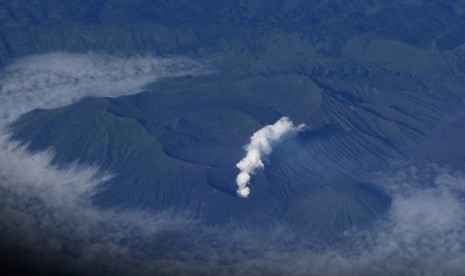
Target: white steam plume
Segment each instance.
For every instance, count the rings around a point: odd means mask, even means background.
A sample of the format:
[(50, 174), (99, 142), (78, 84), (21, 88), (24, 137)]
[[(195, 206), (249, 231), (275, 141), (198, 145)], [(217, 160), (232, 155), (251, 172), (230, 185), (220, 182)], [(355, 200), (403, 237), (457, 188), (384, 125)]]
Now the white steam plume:
[(246, 186), (249, 184), (251, 177), (256, 171), (258, 169), (264, 168), (264, 164), (262, 158), (272, 152), (273, 147), (284, 139), (295, 135), (306, 127), (304, 123), (297, 126), (296, 127), (288, 117), (282, 117), (272, 125), (268, 125), (255, 132), (252, 136), (249, 144), (245, 146), (247, 153), (245, 157), (235, 165), (241, 170), (236, 179), (236, 182), (238, 187), (237, 192), (240, 197), (247, 198), (250, 192), (250, 188)]

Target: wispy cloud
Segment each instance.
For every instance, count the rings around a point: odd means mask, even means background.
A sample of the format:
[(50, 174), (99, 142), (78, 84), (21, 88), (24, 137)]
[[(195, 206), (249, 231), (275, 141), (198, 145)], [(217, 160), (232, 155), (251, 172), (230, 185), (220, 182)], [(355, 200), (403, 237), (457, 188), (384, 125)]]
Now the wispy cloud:
[[(118, 57), (93, 54), (52, 53), (44, 55), (32, 56), (18, 60), (2, 70), (0, 76), (0, 132), (0, 185), (0, 240), (2, 248), (15, 254), (20, 254), (30, 262), (41, 266), (58, 270), (53, 272), (61, 273), (85, 271), (96, 275), (122, 273), (132, 267), (137, 249), (131, 250), (138, 241), (147, 239), (164, 229), (184, 229), (191, 222), (183, 213), (172, 214), (165, 211), (152, 214), (140, 211), (102, 209), (92, 204), (92, 198), (100, 189), (102, 184), (112, 176), (108, 173), (100, 172), (97, 167), (80, 164), (71, 164), (66, 168), (61, 168), (51, 165), (54, 153), (50, 150), (33, 154), (27, 151), (26, 147), (10, 140), (9, 135), (4, 128), (22, 114), (37, 108), (49, 109), (65, 106), (88, 96), (98, 96), (111, 97), (138, 93), (148, 84), (160, 78), (202, 73), (206, 70), (197, 62), (184, 58), (160, 58), (149, 56)], [(96, 259), (101, 259), (102, 265), (93, 265)], [(112, 258), (119, 261), (108, 264)]]
[(206, 68), (197, 62), (186, 58), (160, 58), (152, 56), (133, 56), (119, 57), (89, 53), (85, 54), (65, 53), (48, 53), (50, 54), (32, 56), (21, 59), (4, 68), (0, 76), (0, 126), (10, 123), (22, 114), (36, 108), (47, 109), (61, 107), (72, 103), (84, 97), (91, 96), (114, 97), (138, 93), (148, 84), (153, 82), (160, 78), (186, 75), (189, 74), (193, 75), (205, 72)]
[[(154, 235), (170, 229), (186, 228), (189, 223), (188, 217), (166, 212), (151, 214), (140, 211), (101, 209), (92, 204), (91, 198), (98, 190), (101, 184), (111, 176), (101, 173), (97, 168), (75, 164), (59, 169), (50, 164), (53, 154), (48, 151), (31, 155), (24, 147), (8, 140), (3, 135), (0, 139), (0, 217), (2, 221), (0, 228), (0, 238), (2, 249), (17, 253), (18, 251), (31, 262), (53, 269), (55, 273), (83, 271), (99, 275), (104, 267), (111, 274), (125, 272), (124, 267), (134, 262), (131, 255), (138, 250), (130, 250), (140, 240), (148, 240)], [(104, 261), (100, 266), (92, 266), (94, 258)], [(108, 262), (113, 258), (119, 261), (109, 264)]]
[[(231, 271), (254, 275), (266, 274), (315, 275), (461, 275), (465, 273), (463, 265), (465, 258), (465, 175), (432, 165), (424, 167), (414, 167), (394, 172), (381, 172), (370, 180), (387, 189), (393, 199), (392, 206), (384, 219), (378, 221), (369, 228), (363, 229), (352, 229), (341, 234), (333, 240), (320, 240), (311, 238), (284, 227), (281, 222), (271, 230), (263, 232), (246, 232), (233, 238), (229, 235), (225, 237), (224, 246), (217, 251), (230, 252), (228, 266), (224, 267), (224, 275)], [(214, 256), (220, 253), (211, 248), (199, 247)], [(234, 230), (226, 229), (223, 233), (234, 233)]]

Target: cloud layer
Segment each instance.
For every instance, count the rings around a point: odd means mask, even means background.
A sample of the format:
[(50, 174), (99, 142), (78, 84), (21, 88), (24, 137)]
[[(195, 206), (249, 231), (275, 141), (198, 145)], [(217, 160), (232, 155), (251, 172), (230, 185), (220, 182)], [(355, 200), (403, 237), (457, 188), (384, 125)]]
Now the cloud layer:
[[(132, 267), (137, 249), (131, 250), (140, 239), (147, 239), (165, 228), (186, 228), (190, 221), (184, 214), (169, 214), (165, 212), (150, 214), (139, 211), (121, 210), (103, 210), (93, 205), (91, 198), (112, 175), (101, 172), (97, 167), (74, 164), (62, 169), (52, 165), (53, 154), (52, 150), (31, 154), (24, 146), (10, 140), (6, 127), (23, 113), (39, 108), (48, 109), (65, 106), (88, 96), (116, 97), (140, 92), (144, 87), (160, 78), (197, 74), (207, 71), (199, 63), (185, 58), (159, 58), (151, 56), (134, 56), (120, 57), (92, 54), (50, 53), (21, 59), (2, 69), (0, 76), (0, 203), (0, 244), (1, 253), (11, 255), (13, 259), (21, 258), (28, 264), (39, 265), (38, 271), (61, 273), (91, 272), (96, 275), (122, 273), (130, 268), (131, 272), (136, 272)], [(104, 263), (98, 266), (93, 265), (98, 258)], [(113, 258), (119, 261), (108, 264)]]
[(270, 154), (271, 154), (273, 147), (284, 139), (288, 138), (295, 135), (304, 129), (306, 125), (302, 124), (295, 126), (293, 123), (288, 117), (282, 117), (272, 125), (268, 125), (255, 132), (252, 136), (249, 144), (245, 146), (246, 152), (246, 156), (241, 161), (236, 164), (236, 166), (240, 171), (236, 179), (236, 183), (238, 187), (237, 194), (241, 197), (247, 198), (250, 193), (250, 188), (246, 186), (249, 184), (252, 175), (254, 175), (257, 170), (264, 168), (263, 158)]
[(96, 168), (72, 165), (64, 169), (58, 169), (49, 165), (52, 155), (49, 151), (31, 155), (21, 146), (13, 143), (3, 144), (0, 150), (0, 216), (3, 222), (0, 227), (0, 238), (2, 249), (11, 252), (20, 252), (32, 263), (39, 264), (45, 272), (105, 275), (142, 275), (161, 274), (176, 275), (197, 273), (204, 275), (286, 275), (460, 275), (465, 273), (463, 266), (465, 247), (465, 176), (440, 168), (430, 167), (419, 169), (414, 167), (401, 171), (373, 176), (373, 181), (387, 188), (393, 199), (392, 207), (385, 219), (378, 222), (371, 228), (362, 230), (352, 229), (330, 242), (309, 239), (278, 221), (272, 227), (260, 229), (233, 224), (220, 226), (206, 226), (179, 214), (165, 213), (149, 214), (141, 211), (101, 209), (92, 205), (90, 198), (109, 176), (99, 173)]
[[(123, 273), (133, 261), (131, 254), (137, 252), (130, 249), (137, 243), (137, 239), (147, 240), (154, 235), (170, 229), (187, 228), (190, 219), (179, 214), (174, 215), (167, 212), (152, 214), (139, 211), (100, 209), (92, 204), (91, 198), (99, 189), (100, 185), (112, 176), (100, 173), (98, 168), (73, 164), (63, 169), (50, 165), (53, 155), (50, 151), (42, 152), (31, 155), (24, 147), (8, 140), (8, 137), (0, 136), (0, 217), (2, 221), (0, 228), (1, 251), (13, 252), (21, 252), (21, 256), (29, 263), (53, 269), (53, 273), (74, 273), (78, 271), (100, 275), (106, 270), (107, 274)], [(93, 267), (93, 261), (99, 259), (107, 263)], [(124, 241), (130, 237), (137, 238), (133, 241)], [(119, 262), (108, 263), (113, 257)]]
[(84, 97), (90, 96), (99, 97), (114, 97), (138, 93), (148, 84), (153, 82), (160, 78), (187, 75), (194, 75), (207, 71), (198, 62), (185, 58), (159, 58), (152, 56), (135, 56), (119, 57), (89, 53), (85, 54), (63, 53), (48, 53), (50, 54), (32, 56), (21, 59), (3, 69), (0, 76), (0, 126), (10, 123), (16, 119), (22, 114), (36, 108), (48, 109), (60, 107), (73, 103)]

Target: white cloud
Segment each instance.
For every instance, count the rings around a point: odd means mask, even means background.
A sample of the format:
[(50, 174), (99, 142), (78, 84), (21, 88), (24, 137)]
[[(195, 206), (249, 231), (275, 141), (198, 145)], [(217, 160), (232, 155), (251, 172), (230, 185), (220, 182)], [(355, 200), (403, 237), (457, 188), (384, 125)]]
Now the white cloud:
[(73, 103), (84, 97), (91, 96), (100, 97), (114, 97), (138, 93), (148, 84), (153, 82), (160, 78), (186, 75), (199, 74), (206, 71), (200, 64), (190, 59), (178, 57), (174, 58), (159, 58), (152, 56), (135, 56), (119, 57), (89, 53), (85, 54), (63, 53), (51, 53), (47, 54), (32, 56), (20, 59), (3, 69), (0, 76), (0, 127), (17, 119), (19, 115), (37, 108), (48, 109), (60, 107)]
[(465, 176), (456, 172), (451, 172), (445, 169), (429, 166), (420, 169), (413, 167), (405, 171), (392, 175), (384, 176), (381, 182), (390, 189), (393, 196), (393, 204), (386, 222), (372, 232), (373, 239), (371, 244), (373, 256), (386, 263), (390, 263), (401, 271), (405, 269), (410, 265), (416, 274), (446, 274), (451, 275), (459, 273), (465, 273), (465, 269), (459, 264), (465, 262), (465, 201), (463, 197), (465, 190)]
[(210, 257), (227, 252), (227, 258), (216, 263), (209, 263), (211, 271), (222, 274), (270, 275), (274, 274), (305, 275), (464, 275), (465, 271), (463, 265), (465, 258), (465, 175), (432, 166), (420, 169), (416, 168), (390, 173), (383, 172), (372, 179), (376, 184), (384, 186), (392, 196), (392, 205), (385, 217), (379, 220), (367, 229), (352, 229), (331, 240), (321, 240), (309, 238), (284, 227), (280, 228), (279, 223), (270, 230), (253, 229), (234, 236), (238, 229), (224, 227), (210, 234), (213, 240), (221, 239), (221, 247), (208, 246), (208, 242), (202, 242), (197, 249)]
[[(49, 151), (30, 154), (25, 147), (10, 141), (4, 136), (0, 136), (0, 217), (3, 221), (0, 225), (0, 239), (3, 249), (18, 251), (40, 265), (55, 269), (55, 273), (83, 271), (101, 276), (101, 269), (109, 269), (115, 273), (123, 273), (123, 267), (137, 261), (131, 255), (137, 251), (129, 246), (135, 242), (125, 242), (127, 238), (146, 240), (161, 232), (173, 229), (185, 229), (190, 223), (188, 218), (179, 214), (175, 215), (165, 211), (152, 214), (140, 211), (105, 209), (99, 208), (92, 204), (91, 198), (98, 190), (101, 184), (112, 176), (99, 172), (98, 168), (73, 164), (66, 168), (59, 169), (51, 164), (53, 154)], [(107, 262), (97, 266), (92, 266), (97, 258)], [(109, 263), (112, 258), (117, 261)]]
[(318, 275), (463, 275), (465, 271), (463, 264), (465, 260), (465, 201), (463, 197), (465, 190), (465, 175), (432, 166), (419, 169), (414, 167), (393, 173), (383, 172), (374, 178), (374, 182), (384, 186), (392, 196), (392, 205), (385, 218), (380, 220), (371, 227), (364, 230), (353, 229), (345, 233), (340, 241), (324, 246), (321, 251), (300, 249), (291, 253), (293, 257), (299, 260), (308, 259), (297, 271), (309, 270)]
[[(51, 53), (21, 59), (4, 68), (0, 75), (0, 132), (0, 167), (0, 240), (2, 248), (14, 252), (21, 252), (21, 257), (47, 268), (67, 269), (71, 272), (83, 272), (99, 275), (103, 272), (113, 274), (127, 271), (136, 272), (135, 267), (143, 268), (144, 264), (133, 258), (138, 249), (131, 248), (127, 239), (142, 240), (150, 239), (153, 235), (167, 229), (185, 229), (191, 220), (178, 212), (175, 216), (167, 211), (150, 214), (140, 211), (102, 209), (92, 204), (92, 196), (98, 192), (102, 184), (112, 176), (100, 171), (97, 167), (71, 164), (66, 168), (61, 168), (51, 165), (53, 154), (52, 150), (31, 154), (24, 146), (10, 140), (8, 135), (3, 128), (16, 119), (22, 114), (37, 108), (48, 109), (65, 106), (88, 96), (114, 97), (138, 93), (148, 84), (160, 78), (205, 72), (204, 68), (197, 62), (184, 58), (158, 58), (151, 56), (114, 57), (105, 55), (89, 54)], [(102, 264), (95, 266), (95, 259), (100, 259)], [(67, 273), (67, 271), (52, 271), (56, 273)]]

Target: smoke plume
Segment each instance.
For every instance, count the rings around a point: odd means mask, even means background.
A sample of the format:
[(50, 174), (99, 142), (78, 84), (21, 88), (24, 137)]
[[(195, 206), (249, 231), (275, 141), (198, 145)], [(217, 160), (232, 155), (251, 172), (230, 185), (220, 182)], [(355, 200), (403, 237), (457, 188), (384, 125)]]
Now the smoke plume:
[(236, 179), (236, 182), (238, 187), (237, 192), (240, 197), (247, 198), (250, 192), (250, 188), (246, 186), (249, 184), (252, 175), (254, 175), (257, 169), (265, 168), (262, 159), (263, 157), (269, 155), (272, 151), (273, 147), (284, 139), (295, 135), (306, 127), (303, 123), (297, 126), (296, 127), (288, 117), (283, 117), (272, 125), (268, 125), (255, 132), (252, 136), (249, 144), (245, 146), (247, 153), (245, 157), (235, 165), (241, 170)]

